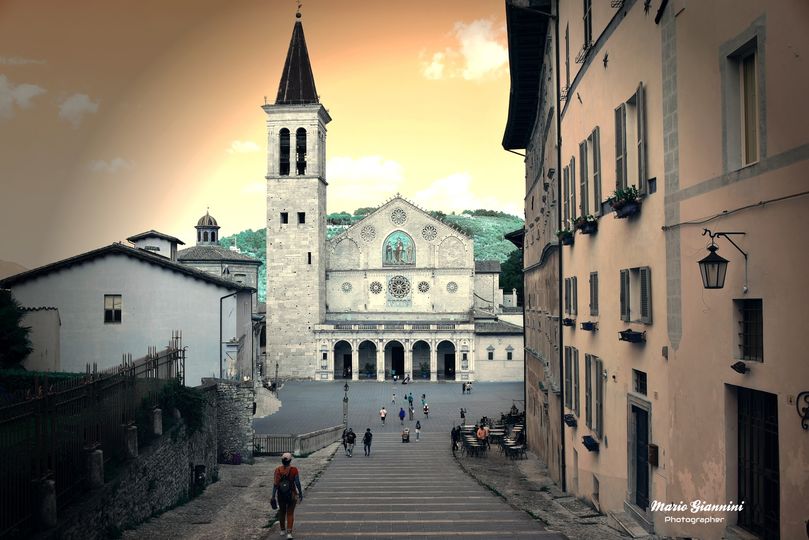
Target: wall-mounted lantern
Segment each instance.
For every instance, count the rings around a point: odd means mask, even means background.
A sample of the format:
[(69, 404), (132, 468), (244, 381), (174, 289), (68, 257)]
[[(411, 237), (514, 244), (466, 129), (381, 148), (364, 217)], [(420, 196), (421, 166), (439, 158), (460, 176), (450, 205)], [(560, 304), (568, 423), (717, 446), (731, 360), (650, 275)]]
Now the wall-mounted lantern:
[(744, 232), (721, 232), (713, 233), (708, 229), (704, 229), (702, 236), (709, 235), (711, 239), (711, 245), (707, 247), (709, 254), (698, 262), (702, 279), (704, 289), (721, 289), (724, 285), (727, 270), (728, 260), (722, 257), (716, 253), (718, 249), (715, 243), (715, 238), (720, 236), (724, 237), (744, 256), (745, 262), (745, 278), (743, 290), (745, 294), (748, 290), (748, 254), (741, 249), (728, 235), (744, 235)]

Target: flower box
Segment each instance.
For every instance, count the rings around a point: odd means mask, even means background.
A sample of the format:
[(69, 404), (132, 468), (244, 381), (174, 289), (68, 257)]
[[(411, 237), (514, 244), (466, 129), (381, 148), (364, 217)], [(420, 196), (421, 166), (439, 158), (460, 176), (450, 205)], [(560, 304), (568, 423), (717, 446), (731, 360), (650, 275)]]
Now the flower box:
[(583, 437), (582, 440), (583, 444), (588, 451), (593, 452), (599, 452), (599, 443), (593, 437), (588, 435)]
[(581, 328), (582, 330), (591, 331), (596, 331), (597, 327), (597, 322), (593, 321), (587, 321), (581, 323)]
[(615, 217), (621, 219), (630, 217), (635, 215), (639, 213), (640, 209), (640, 203), (637, 201), (632, 201), (624, 204), (618, 208), (612, 207), (615, 211)]
[(575, 326), (575, 319), (569, 318), (563, 318), (562, 321), (562, 325), (565, 326), (571, 327)]
[(576, 417), (572, 414), (565, 414), (563, 418), (565, 424), (570, 427), (577, 427), (577, 421)]
[(574, 236), (573, 231), (567, 230), (557, 231), (557, 235), (561, 244), (564, 245), (572, 245), (574, 242)]
[(580, 216), (574, 220), (573, 224), (574, 230), (577, 230), (583, 234), (594, 234), (598, 229), (598, 222), (596, 218), (592, 215), (585, 216)]
[(623, 331), (619, 332), (619, 340), (628, 342), (633, 343), (646, 343), (646, 332), (639, 332), (628, 329)]
[(640, 209), (640, 196), (637, 188), (633, 186), (617, 189), (608, 201), (615, 212), (615, 218), (626, 218), (637, 214)]

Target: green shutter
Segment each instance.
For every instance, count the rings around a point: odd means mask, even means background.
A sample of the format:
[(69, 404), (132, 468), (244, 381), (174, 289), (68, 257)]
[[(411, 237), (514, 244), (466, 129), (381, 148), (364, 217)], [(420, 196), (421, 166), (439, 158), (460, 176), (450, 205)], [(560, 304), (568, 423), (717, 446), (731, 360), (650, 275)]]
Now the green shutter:
[(594, 374), (596, 391), (595, 392), (596, 405), (595, 406), (595, 429), (596, 433), (599, 438), (603, 438), (603, 391), (604, 387), (603, 366), (603, 362), (599, 359), (595, 359), (595, 372)]
[(615, 111), (615, 144), (616, 166), (616, 189), (622, 189), (626, 187), (627, 172), (626, 161), (626, 142), (625, 138), (626, 130), (626, 112), (625, 105), (621, 104)]
[(620, 271), (620, 317), (622, 321), (630, 321), (629, 276), (629, 269), (624, 269)]
[(576, 203), (576, 172), (575, 157), (572, 157), (569, 165), (570, 169), (570, 216), (571, 222), (575, 219), (577, 214), (576, 211), (577, 208)]
[(579, 377), (579, 354), (577, 349), (574, 349), (573, 364), (573, 406), (576, 416), (579, 416), (580, 412), (580, 400)]
[(641, 194), (645, 194), (647, 181), (646, 160), (646, 136), (645, 107), (644, 88), (641, 82), (636, 92), (636, 97), (635, 101), (637, 109), (637, 152), (638, 174), (638, 189)]
[(586, 216), (589, 214), (588, 187), (587, 148), (587, 142), (586, 139), (579, 144), (580, 156), (580, 216)]
[(598, 125), (593, 132), (592, 137), (592, 149), (593, 155), (592, 159), (593, 165), (593, 170), (592, 174), (593, 178), (593, 187), (594, 209), (593, 214), (597, 216), (601, 214), (602, 193), (601, 188), (601, 175), (600, 152), (600, 130)]
[(592, 365), (592, 358), (590, 354), (585, 354), (585, 409), (586, 425), (591, 428), (592, 426), (592, 371), (591, 373)]
[(577, 296), (577, 278), (572, 276), (571, 281), (572, 296), (571, 311), (572, 315), (577, 315), (577, 305), (578, 301)]
[(642, 267), (639, 269), (640, 287), (640, 321), (647, 324), (652, 324), (651, 283), (651, 271), (650, 267)]
[(563, 224), (563, 228), (568, 226), (569, 219), (570, 215), (569, 204), (569, 192), (570, 188), (569, 181), (569, 168), (565, 167), (563, 170), (563, 218), (562, 222)]
[(571, 347), (565, 347), (564, 354), (564, 390), (565, 394), (564, 399), (565, 406), (569, 409), (572, 408), (572, 402), (571, 398), (572, 394), (571, 363)]

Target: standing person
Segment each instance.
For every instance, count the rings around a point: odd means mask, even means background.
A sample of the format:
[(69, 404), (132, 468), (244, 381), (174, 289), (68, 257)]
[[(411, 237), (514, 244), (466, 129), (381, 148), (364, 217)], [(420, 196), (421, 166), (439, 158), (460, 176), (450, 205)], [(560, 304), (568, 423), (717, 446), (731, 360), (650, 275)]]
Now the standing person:
[(367, 428), (365, 433), (363, 437), (363, 441), (365, 456), (370, 456), (371, 447), (372, 441), (373, 436), (370, 428)]
[(425, 418), (428, 418), (429, 412), (429, 408), (428, 404), (425, 403), (423, 408), (423, 412), (425, 416)]
[(303, 494), (298, 469), (291, 466), (292, 457), (291, 453), (284, 453), (281, 459), (282, 465), (275, 469), (273, 487), (271, 498), (272, 507), (278, 505), (278, 517), (280, 524), (281, 535), (286, 534), (286, 539), (293, 539), (294, 512), (297, 503), (303, 501)]
[(426, 403), (426, 394), (423, 393), (421, 397), (421, 402), (422, 408)]
[(403, 408), (400, 408), (399, 416), (400, 420), (400, 424), (403, 425), (404, 420), (405, 416), (405, 412)]
[(411, 421), (413, 420), (414, 412), (414, 408), (411, 403), (409, 407), (409, 420)]
[(412, 392), (410, 392), (408, 396), (408, 400), (410, 404), (411, 405), (412, 405), (414, 400)]
[(347, 447), (346, 450), (346, 454), (348, 457), (352, 457), (354, 447), (356, 439), (356, 434), (354, 433), (352, 428), (348, 428), (346, 435), (346, 443)]
[(462, 395), (464, 395), (466, 394), (466, 390), (467, 386), (465, 382), (463, 383), (462, 384)]
[(460, 429), (458, 427), (454, 427), (451, 431), (452, 450), (453, 454), (454, 454), (457, 449)]
[(420, 438), (420, 434), (421, 426), (420, 421), (417, 420), (415, 425), (416, 441), (418, 442)]
[(385, 421), (387, 413), (387, 412), (384, 406), (383, 406), (380, 411), (379, 413), (382, 424), (385, 425)]
[(395, 403), (396, 395), (395, 390), (392, 394), (392, 398), (391, 403)]
[(460, 409), (460, 413), (461, 423), (464, 424), (465, 424), (465, 419), (466, 411), (462, 406)]

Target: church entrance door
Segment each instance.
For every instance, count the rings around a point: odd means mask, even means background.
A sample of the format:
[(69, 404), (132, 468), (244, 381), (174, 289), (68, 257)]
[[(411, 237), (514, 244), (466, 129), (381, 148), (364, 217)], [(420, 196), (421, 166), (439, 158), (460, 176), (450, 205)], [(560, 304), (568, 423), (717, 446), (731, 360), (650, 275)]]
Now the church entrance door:
[(399, 341), (390, 341), (385, 348), (385, 379), (392, 380), (395, 374), (398, 380), (401, 380), (404, 375), (404, 347)]
[(455, 380), (455, 353), (444, 354), (444, 378), (447, 380)]
[(352, 349), (350, 344), (345, 341), (340, 341), (335, 345), (334, 352), (334, 379), (351, 379), (352, 375)]
[(436, 350), (437, 354), (437, 376), (439, 380), (456, 380), (456, 367), (455, 362), (456, 348), (454, 343), (448, 340), (446, 340), (439, 343)]

